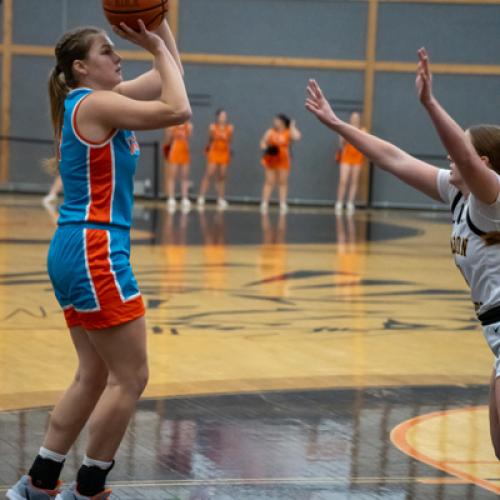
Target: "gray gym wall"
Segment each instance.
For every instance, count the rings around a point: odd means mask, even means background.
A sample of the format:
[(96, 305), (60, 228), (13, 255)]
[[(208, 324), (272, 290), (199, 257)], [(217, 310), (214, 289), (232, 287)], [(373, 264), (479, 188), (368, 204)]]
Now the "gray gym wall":
[[(203, 151), (207, 138), (207, 128), (217, 108), (225, 107), (235, 127), (234, 152), (227, 191), (230, 199), (255, 200), (259, 198), (263, 174), (260, 164), (259, 139), (271, 124), (274, 113), (284, 112), (296, 119), (304, 139), (293, 148), (293, 163), (290, 185), (290, 199), (307, 203), (332, 203), (339, 171), (332, 160), (339, 139), (308, 115), (303, 106), (307, 78), (316, 77), (342, 116), (347, 118), (351, 110), (361, 108), (364, 100), (365, 71), (317, 70), (263, 66), (185, 64), (187, 85), (193, 100), (194, 122), (192, 177), (196, 191), (204, 169), (205, 159)], [(179, 45), (183, 53), (275, 56), (364, 61), (369, 4), (365, 1), (305, 0), (180, 0)], [(376, 60), (381, 61), (414, 63), (416, 49), (425, 43), (436, 63), (498, 65), (500, 5), (379, 2)], [(438, 165), (446, 166), (445, 153), (415, 97), (413, 73), (390, 71), (376, 71), (374, 93), (373, 132)], [(109, 29), (102, 14), (99, 0), (14, 0), (13, 44), (52, 46), (63, 31), (79, 25), (92, 24)], [(11, 136), (51, 140), (45, 79), (54, 63), (51, 57), (14, 55), (12, 66)], [(435, 79), (436, 92), (444, 104), (463, 126), (480, 122), (498, 122), (500, 76), (439, 74)], [(41, 168), (39, 160), (51, 154), (50, 145), (12, 142), (9, 181), (5, 188), (44, 191), (51, 179)], [(371, 203), (376, 206), (433, 206), (432, 202), (375, 168), (372, 177)], [(145, 145), (138, 175), (138, 180), (153, 179), (154, 149)], [(124, 64), (125, 77), (133, 77), (148, 68), (148, 63), (129, 61)], [(138, 133), (142, 143), (161, 141), (161, 132)], [(119, 49), (135, 48), (112, 35)]]

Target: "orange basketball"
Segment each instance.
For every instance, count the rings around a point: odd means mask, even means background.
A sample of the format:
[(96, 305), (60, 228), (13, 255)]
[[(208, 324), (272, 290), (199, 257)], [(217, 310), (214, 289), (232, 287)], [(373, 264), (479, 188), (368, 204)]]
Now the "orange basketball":
[(164, 18), (168, 10), (168, 0), (103, 0), (102, 4), (105, 15), (110, 24), (118, 26), (122, 22), (126, 23), (129, 27), (135, 30), (139, 30), (138, 20), (142, 19), (147, 29), (152, 30), (156, 29), (160, 24)]

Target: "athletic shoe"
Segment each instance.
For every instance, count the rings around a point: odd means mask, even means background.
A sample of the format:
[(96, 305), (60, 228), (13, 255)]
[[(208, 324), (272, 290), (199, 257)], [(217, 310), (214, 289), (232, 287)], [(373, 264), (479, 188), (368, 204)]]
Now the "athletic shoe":
[(282, 214), (286, 214), (288, 211), (288, 204), (284, 202), (282, 203), (280, 203), (280, 213)]
[(199, 207), (203, 207), (205, 204), (205, 198), (201, 196), (199, 196), (197, 200), (197, 204)]
[(175, 211), (176, 207), (176, 200), (173, 198), (169, 198), (167, 201), (167, 207), (168, 211), (173, 212)]
[(338, 201), (335, 205), (335, 214), (337, 215), (341, 215), (343, 210), (343, 206), (342, 202)]
[[(6, 496), (9, 500), (53, 500), (60, 493), (59, 489), (51, 490), (40, 489), (33, 486), (31, 476), (25, 475), (11, 488), (7, 491)], [(59, 481), (57, 487), (61, 484)]]
[(112, 489), (107, 489), (102, 492), (95, 495), (91, 497), (82, 495), (77, 491), (77, 487), (76, 483), (73, 483), (69, 490), (65, 490), (59, 493), (55, 499), (56, 500), (108, 500), (112, 492)]
[(355, 207), (354, 203), (350, 202), (348, 202), (346, 208), (346, 213), (349, 214), (353, 214), (355, 211)]
[(263, 201), (260, 205), (260, 212), (264, 214), (266, 214), (268, 211), (268, 203), (264, 202)]
[(219, 199), (218, 200), (217, 205), (220, 210), (224, 210), (228, 208), (228, 203), (225, 199), (221, 198)]
[(181, 202), (181, 207), (183, 211), (189, 211), (191, 207), (191, 203), (189, 199), (187, 198), (183, 198)]

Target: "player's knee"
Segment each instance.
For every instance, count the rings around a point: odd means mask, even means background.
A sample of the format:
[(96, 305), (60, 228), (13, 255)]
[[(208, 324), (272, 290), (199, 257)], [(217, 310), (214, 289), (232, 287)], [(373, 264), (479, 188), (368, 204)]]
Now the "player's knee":
[(111, 377), (109, 383), (121, 386), (122, 390), (137, 399), (140, 397), (147, 385), (149, 378), (149, 368), (146, 362), (139, 367), (131, 371), (122, 377)]
[(108, 376), (108, 372), (106, 368), (101, 366), (97, 367), (98, 366), (83, 370), (80, 368), (77, 372), (75, 376), (75, 382), (84, 388), (88, 392), (99, 393), (103, 391), (107, 383)]

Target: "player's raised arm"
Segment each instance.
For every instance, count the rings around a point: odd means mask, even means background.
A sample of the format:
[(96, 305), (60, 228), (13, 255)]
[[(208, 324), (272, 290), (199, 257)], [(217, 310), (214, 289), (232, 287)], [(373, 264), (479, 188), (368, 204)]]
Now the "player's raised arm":
[(127, 97), (113, 91), (106, 91), (96, 92), (88, 99), (84, 101), (78, 114), (78, 125), (84, 128), (91, 123), (93, 128), (100, 125), (105, 129), (123, 128), (137, 130), (148, 130), (167, 127), (185, 122), (191, 117), (191, 110), (184, 82), (174, 58), (167, 48), (164, 42), (157, 34), (146, 30), (144, 23), (139, 21), (140, 31), (136, 32), (122, 23), (120, 28), (115, 27), (114, 31), (124, 38), (142, 47), (153, 55), (155, 59), (155, 66), (161, 81), (161, 94), (157, 99), (146, 102)]
[(471, 141), (471, 136), (460, 127), (438, 102), (432, 91), (432, 76), (429, 65), (429, 57), (424, 47), (418, 51), (419, 60), (416, 81), (417, 93), (422, 104), (428, 113), (439, 135), (442, 142), (456, 166), (469, 190), (473, 193), (475, 197), (484, 203), (490, 204), (497, 200), (500, 190), (497, 174), (491, 168), (491, 159), (486, 156), (480, 156)]
[(436, 200), (442, 201), (437, 185), (438, 168), (415, 158), (396, 146), (390, 143), (353, 126), (338, 117), (325, 97), (318, 83), (314, 80), (310, 80), (307, 89), (306, 108), (328, 127), (337, 133), (371, 160), (374, 164), (396, 176), (404, 182)]
[[(158, 99), (161, 93), (162, 85), (161, 77), (156, 66), (156, 61), (154, 61), (152, 69), (134, 79), (122, 82), (115, 87), (114, 91), (124, 96), (139, 100), (151, 100)], [(184, 75), (184, 72), (175, 39), (166, 20), (164, 20), (154, 32), (164, 41), (165, 45), (172, 56), (182, 76)]]

